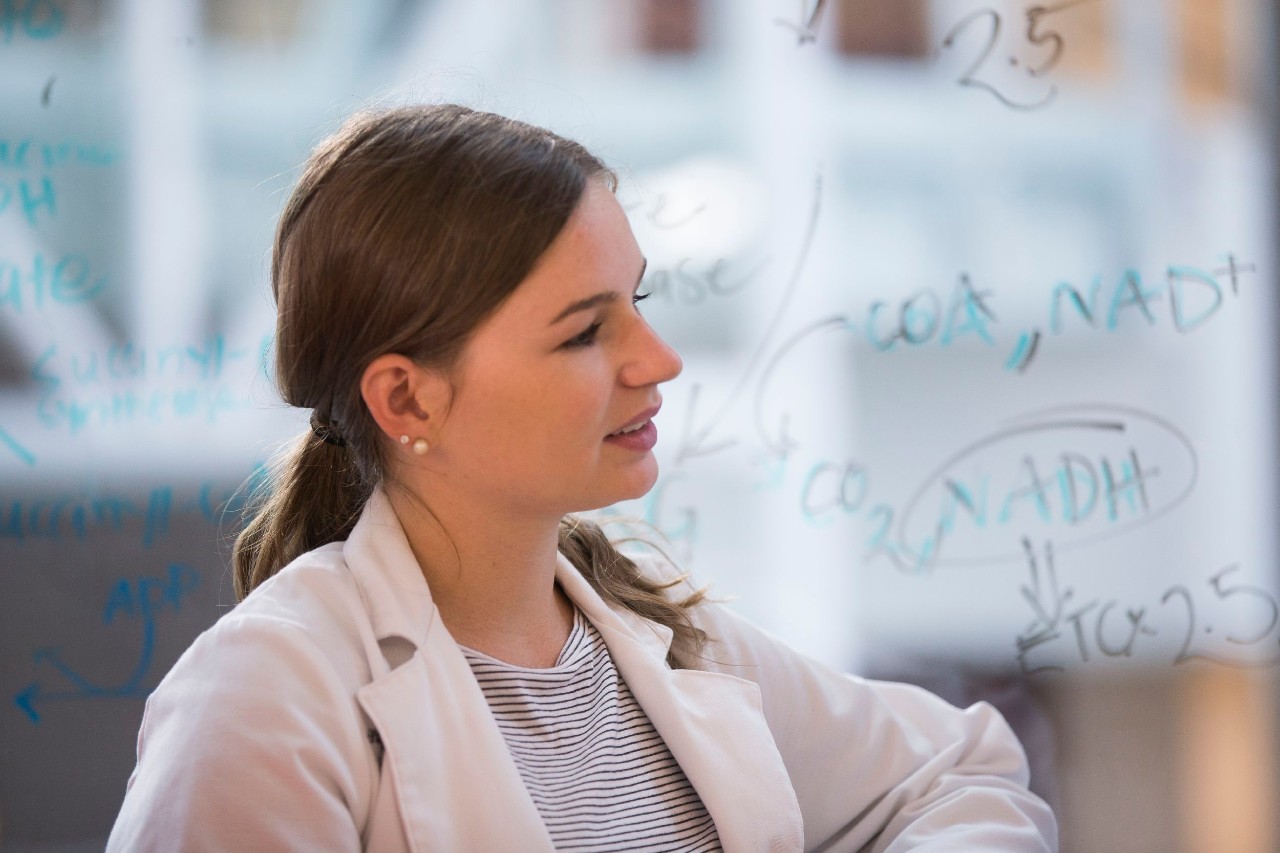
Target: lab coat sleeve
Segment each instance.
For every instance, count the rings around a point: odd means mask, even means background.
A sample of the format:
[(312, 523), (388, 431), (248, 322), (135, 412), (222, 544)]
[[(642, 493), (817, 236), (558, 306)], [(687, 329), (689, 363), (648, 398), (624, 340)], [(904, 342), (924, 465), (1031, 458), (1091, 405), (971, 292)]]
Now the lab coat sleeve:
[(755, 681), (760, 687), (765, 715), (789, 774), (802, 811), (806, 849), (895, 853), (911, 850), (946, 851), (1057, 851), (1057, 829), (1053, 814), (1043, 802), (1027, 790), (1028, 772), (1022, 747), (997, 711), (981, 702), (963, 711), (914, 686), (866, 680), (839, 673), (800, 654), (721, 606), (696, 607), (698, 622), (715, 641), (706, 648), (707, 668)]
[(215, 851), (238, 850), (283, 851), (358, 850), (374, 762), (355, 701), (325, 656), (300, 626), (269, 617), (231, 614), (194, 643), (148, 700), (138, 741), (138, 760), (108, 844), (108, 851)]

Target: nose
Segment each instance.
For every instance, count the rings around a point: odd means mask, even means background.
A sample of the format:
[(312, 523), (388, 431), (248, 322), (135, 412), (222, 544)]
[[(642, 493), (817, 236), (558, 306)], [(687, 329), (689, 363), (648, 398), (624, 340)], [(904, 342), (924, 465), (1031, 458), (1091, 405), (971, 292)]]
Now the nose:
[(661, 338), (658, 334), (644, 319), (637, 317), (637, 325), (635, 335), (635, 343), (631, 356), (625, 363), (619, 372), (620, 381), (625, 385), (635, 387), (658, 384), (675, 378), (682, 371), (683, 363), (676, 351)]

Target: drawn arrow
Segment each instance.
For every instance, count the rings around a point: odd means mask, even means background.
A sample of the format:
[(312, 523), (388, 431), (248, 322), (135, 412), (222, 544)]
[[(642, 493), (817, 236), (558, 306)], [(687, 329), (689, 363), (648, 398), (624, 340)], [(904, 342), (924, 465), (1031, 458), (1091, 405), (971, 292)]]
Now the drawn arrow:
[[(783, 18), (775, 18), (773, 23), (789, 28), (798, 34), (798, 44), (802, 46), (808, 43), (813, 43), (817, 37), (817, 30), (826, 0), (816, 0), (814, 7), (806, 23), (798, 24)], [(805, 0), (801, 0), (800, 6), (802, 14), (805, 6)]]
[(41, 681), (34, 681), (13, 697), (15, 704), (35, 723), (41, 722), (37, 704), (53, 701), (65, 701), (95, 698), (146, 697), (152, 691), (142, 683), (150, 668), (154, 650), (155, 629), (153, 618), (143, 616), (142, 646), (137, 664), (131, 674), (120, 685), (108, 686), (97, 684), (76, 671), (62, 660), (60, 649), (53, 647), (40, 648), (32, 652), (33, 661), (37, 663), (47, 663), (71, 683), (74, 689), (63, 691), (46, 691)]
[(779, 347), (762, 372), (756, 387), (753, 409), (756, 430), (766, 448), (768, 456), (783, 459), (798, 446), (788, 431), (789, 414), (785, 412), (779, 416), (776, 438), (770, 434), (765, 415), (765, 394), (773, 374), (791, 351), (810, 336), (822, 331), (848, 328), (848, 318), (843, 315), (835, 315), (814, 322), (798, 331)]
[(701, 391), (700, 384), (694, 384), (691, 390), (685, 425), (676, 456), (676, 463), (680, 464), (689, 459), (718, 452), (736, 444), (737, 438), (722, 439), (713, 443), (710, 439), (712, 433), (728, 415), (740, 396), (745, 390), (758, 364), (762, 359), (777, 331), (798, 286), (807, 259), (810, 253), (821, 209), (822, 177), (820, 172), (815, 177), (811, 208), (795, 265), (777, 308), (758, 346), (751, 356), (745, 369), (719, 409), (704, 425), (697, 426), (697, 404)]
[(21, 692), (15, 695), (14, 702), (28, 717), (34, 723), (39, 723), (41, 718), (37, 705), (59, 701), (70, 701), (99, 698), (145, 698), (152, 692), (152, 688), (139, 686), (128, 688), (107, 689), (88, 692), (80, 690), (47, 692), (39, 681), (33, 681)]
[(1030, 643), (1046, 636), (1055, 636), (1062, 619), (1066, 603), (1073, 597), (1073, 590), (1060, 591), (1056, 574), (1052, 543), (1047, 541), (1044, 546), (1045, 558), (1045, 575), (1043, 582), (1034, 549), (1029, 538), (1023, 537), (1022, 544), (1027, 557), (1031, 580), (1030, 586), (1021, 585), (1020, 592), (1037, 617), (1018, 640), (1020, 645)]
[(709, 455), (728, 448), (736, 444), (737, 439), (725, 439), (713, 444), (707, 442), (709, 434), (716, 424), (716, 419), (700, 430), (694, 426), (697, 416), (698, 402), (702, 387), (699, 383), (694, 383), (690, 391), (680, 448), (676, 455), (677, 465), (692, 457)]
[(33, 723), (38, 723), (40, 719), (38, 714), (35, 709), (35, 702), (39, 697), (41, 690), (38, 682), (32, 682), (27, 688), (15, 696), (15, 702), (27, 715), (31, 719)]

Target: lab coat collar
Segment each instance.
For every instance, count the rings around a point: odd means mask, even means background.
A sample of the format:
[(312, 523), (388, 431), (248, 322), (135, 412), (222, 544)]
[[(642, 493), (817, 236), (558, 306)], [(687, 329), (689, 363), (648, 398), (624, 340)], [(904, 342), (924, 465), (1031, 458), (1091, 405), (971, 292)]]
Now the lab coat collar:
[(384, 491), (379, 487), (374, 490), (343, 548), (345, 562), (356, 579), (376, 638), (380, 641), (395, 637), (404, 638), (418, 648), (423, 646), (437, 614), (429, 589), (401, 525)]
[[(376, 489), (344, 548), (344, 556), (358, 583), (378, 641), (401, 636), (418, 650), (405, 664), (383, 673), (358, 691), (359, 701), (379, 731), (397, 783), (400, 810), (411, 845), (424, 850), (450, 838), (461, 849), (552, 849), (549, 837), (464, 658), (437, 614), (424, 579), (385, 493)], [(561, 553), (555, 575), (565, 593), (601, 633), (618, 670), (713, 816), (724, 850), (800, 850), (804, 839), (798, 803), (764, 715), (757, 684), (724, 674), (695, 670), (670, 671), (666, 663), (672, 632), (623, 608), (610, 607)], [(485, 820), (481, 803), (503, 803), (502, 819)], [(460, 820), (465, 813), (479, 819)]]
[(605, 627), (622, 632), (660, 661), (665, 661), (674, 635), (668, 626), (646, 620), (627, 608), (616, 608), (606, 603), (564, 554), (559, 553), (555, 577), (564, 592), (598, 629)]
[[(422, 647), (437, 615), (428, 587), (388, 498), (382, 488), (375, 488), (359, 520), (343, 547), (344, 559), (357, 581), (376, 637), (379, 641), (394, 637), (404, 638), (417, 647)], [(673, 639), (669, 627), (651, 622), (624, 608), (614, 609), (603, 600), (563, 554), (558, 554), (555, 578), (566, 594), (597, 627), (606, 624), (631, 635), (644, 647), (664, 661)]]
[(374, 680), (357, 690), (357, 698), (384, 746), (382, 785), (394, 788), (400, 820), (410, 850), (506, 850), (553, 851), (553, 844), (467, 662), (438, 614), (425, 580), (392, 507), (383, 490), (375, 489), (343, 549), (344, 559), (354, 577), (379, 646), (396, 637), (412, 643), (413, 653), (398, 655), (398, 666), (375, 652), (370, 664)]
[(715, 822), (723, 850), (801, 850), (804, 841), (798, 801), (764, 716), (759, 686), (753, 682), (725, 674), (696, 670), (670, 670), (665, 661), (672, 641), (671, 629), (644, 619), (627, 609), (609, 607), (562, 553), (557, 566), (557, 581), (602, 634), (617, 669), (695, 788)]

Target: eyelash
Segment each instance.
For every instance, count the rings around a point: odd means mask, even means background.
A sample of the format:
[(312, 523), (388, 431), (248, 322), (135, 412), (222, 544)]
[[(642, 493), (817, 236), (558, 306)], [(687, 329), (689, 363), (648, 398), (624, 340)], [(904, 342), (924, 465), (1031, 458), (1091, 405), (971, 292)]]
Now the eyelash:
[(598, 320), (580, 334), (572, 338), (564, 343), (562, 347), (570, 349), (584, 348), (593, 344), (596, 336), (602, 325)]
[[(598, 320), (581, 333), (565, 342), (562, 347), (570, 349), (584, 348), (593, 344), (603, 322)], [(650, 293), (636, 294), (632, 298), (632, 302), (638, 311), (639, 303), (650, 297)]]

